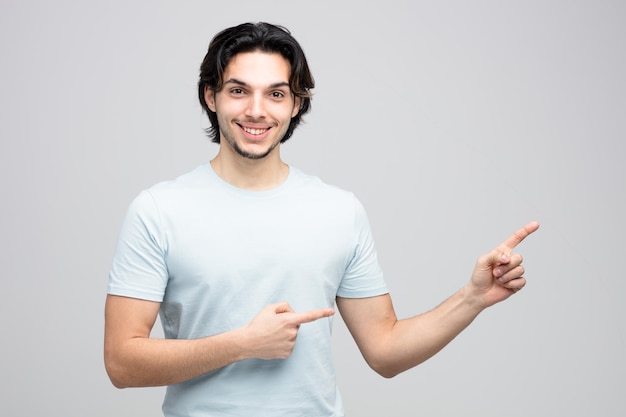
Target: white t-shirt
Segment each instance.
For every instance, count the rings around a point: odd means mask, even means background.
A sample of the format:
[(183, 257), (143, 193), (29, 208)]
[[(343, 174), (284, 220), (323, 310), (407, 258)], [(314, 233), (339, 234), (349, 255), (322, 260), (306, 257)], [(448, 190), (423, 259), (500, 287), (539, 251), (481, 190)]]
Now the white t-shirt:
[[(296, 312), (335, 306), (335, 297), (360, 298), (386, 294), (387, 290), (378, 262), (371, 232), (365, 211), (354, 195), (290, 167), (288, 179), (279, 187), (270, 191), (256, 192), (238, 189), (219, 178), (208, 163), (174, 180), (158, 184), (142, 192), (130, 205), (120, 235), (109, 279), (109, 294), (161, 302), (160, 316), (166, 338), (190, 339), (213, 335), (244, 326), (266, 305), (286, 300)], [(332, 327), (332, 317), (301, 325), (293, 354), (285, 360), (249, 359), (232, 364), (186, 382), (168, 387), (163, 409), (166, 416), (298, 416), (315, 417), (343, 416), (343, 407), (336, 386), (330, 339)]]

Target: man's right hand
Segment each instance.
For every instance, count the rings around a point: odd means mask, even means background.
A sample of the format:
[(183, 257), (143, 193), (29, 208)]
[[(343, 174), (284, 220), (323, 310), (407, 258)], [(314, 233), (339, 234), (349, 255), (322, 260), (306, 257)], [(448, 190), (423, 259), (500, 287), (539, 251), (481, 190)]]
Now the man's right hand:
[(294, 348), (299, 328), (301, 324), (312, 322), (319, 319), (332, 316), (335, 312), (333, 308), (327, 308), (302, 312), (295, 312), (287, 302), (280, 302), (264, 307), (245, 327), (246, 338), (249, 343), (248, 348), (252, 357), (264, 359), (285, 359), (290, 356)]

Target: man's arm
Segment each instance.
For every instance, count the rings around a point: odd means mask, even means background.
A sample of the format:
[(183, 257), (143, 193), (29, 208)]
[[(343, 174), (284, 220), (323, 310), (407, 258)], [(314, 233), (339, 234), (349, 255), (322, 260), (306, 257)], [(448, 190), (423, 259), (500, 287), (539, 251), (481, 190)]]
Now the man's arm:
[(169, 385), (179, 383), (240, 360), (248, 358), (277, 359), (289, 357), (293, 349), (300, 324), (306, 323), (334, 314), (333, 309), (321, 309), (296, 314), (286, 302), (268, 305), (244, 327), (216, 335), (192, 340), (179, 340), (150, 338), (150, 333), (156, 320), (160, 304), (155, 302), (119, 296), (108, 295), (105, 308), (105, 334), (104, 353), (106, 370), (113, 384), (119, 388)]
[(496, 303), (504, 300), (522, 288), (526, 282), (523, 276), (522, 257), (511, 252), (523, 239), (538, 229), (539, 223), (532, 222), (520, 229), (495, 249), (479, 258), (469, 282), (461, 289), (437, 307), (425, 313), (408, 319), (398, 320), (389, 295), (359, 299), (337, 298), (337, 305), (346, 324), (368, 364), (383, 377), (392, 377), (425, 361), (441, 350), (474, 320), (482, 310)]

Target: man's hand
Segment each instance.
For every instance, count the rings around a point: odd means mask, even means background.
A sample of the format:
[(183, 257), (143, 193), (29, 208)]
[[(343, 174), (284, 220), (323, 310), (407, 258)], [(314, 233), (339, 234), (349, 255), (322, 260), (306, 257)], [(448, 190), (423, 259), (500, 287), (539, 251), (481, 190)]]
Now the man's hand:
[(488, 307), (506, 299), (524, 287), (526, 281), (523, 275), (525, 271), (521, 264), (523, 259), (521, 255), (513, 253), (513, 249), (527, 237), (539, 228), (539, 222), (531, 222), (517, 231), (501, 244), (490, 252), (480, 257), (477, 262), (470, 281), (466, 287), (474, 294), (480, 297), (483, 307)]
[(326, 317), (332, 316), (335, 312), (332, 308), (321, 309), (298, 313), (293, 310), (286, 301), (266, 306), (244, 329), (249, 340), (252, 357), (264, 359), (284, 359), (290, 356), (295, 345), (298, 331), (301, 324), (308, 323)]

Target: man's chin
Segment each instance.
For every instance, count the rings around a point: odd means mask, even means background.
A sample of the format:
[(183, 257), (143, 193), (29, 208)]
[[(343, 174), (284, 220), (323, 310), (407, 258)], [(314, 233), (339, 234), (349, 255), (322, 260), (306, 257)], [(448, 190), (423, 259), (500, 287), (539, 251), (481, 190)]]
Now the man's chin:
[(237, 145), (234, 149), (236, 153), (245, 158), (253, 160), (260, 160), (265, 158), (273, 152), (277, 146), (277, 144), (265, 150), (249, 150), (243, 149)]
[(241, 155), (239, 156), (252, 160), (260, 160), (266, 158), (269, 154), (269, 152), (261, 154), (257, 154), (244, 152), (239, 154)]

